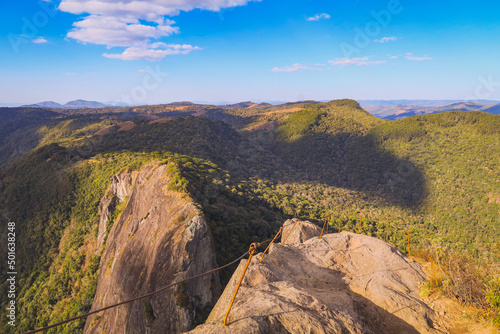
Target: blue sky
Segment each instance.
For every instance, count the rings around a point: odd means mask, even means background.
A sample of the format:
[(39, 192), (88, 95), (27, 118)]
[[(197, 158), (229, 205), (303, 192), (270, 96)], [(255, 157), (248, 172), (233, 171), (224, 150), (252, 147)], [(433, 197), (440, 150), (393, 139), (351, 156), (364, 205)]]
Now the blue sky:
[(2, 87), (0, 91), (0, 103), (13, 104), (51, 100), (62, 103), (75, 99), (95, 100), (104, 102), (117, 101), (134, 104), (151, 104), (185, 100), (196, 101), (293, 101), (307, 99), (326, 100), (339, 98), (372, 99), (500, 99), (500, 5), (499, 1), (357, 0), (329, 1), (301, 0), (278, 1), (220, 0), (77, 0), (41, 1), (12, 1), (3, 4), (0, 46)]

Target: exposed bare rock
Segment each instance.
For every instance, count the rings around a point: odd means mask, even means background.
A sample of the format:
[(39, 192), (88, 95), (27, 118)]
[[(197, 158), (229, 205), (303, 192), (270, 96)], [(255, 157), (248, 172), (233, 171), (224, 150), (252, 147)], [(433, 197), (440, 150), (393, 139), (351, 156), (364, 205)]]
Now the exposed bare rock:
[(107, 226), (111, 218), (117, 202), (117, 197), (109, 189), (101, 200), (99, 208), (100, 218), (98, 233), (96, 252), (98, 256), (100, 253), (107, 231)]
[(110, 189), (111, 192), (118, 197), (119, 201), (123, 201), (125, 198), (130, 196), (133, 189), (133, 185), (137, 178), (139, 172), (135, 171), (131, 172), (122, 173), (113, 177)]
[(314, 237), (319, 237), (321, 233), (321, 228), (314, 224), (308, 221), (302, 221), (296, 218), (285, 221), (283, 226), (282, 239), (282, 243), (286, 238), (286, 244), (302, 243), (305, 241)]
[(397, 250), (383, 241), (371, 237), (345, 232), (338, 234), (324, 235), (322, 239), (315, 237), (302, 243), (273, 244), (261, 265), (258, 254), (253, 258), (229, 316), (229, 326), (223, 327), (222, 322), (247, 260), (242, 261), (205, 324), (188, 333), (194, 334), (205, 333), (404, 333), (441, 333), (432, 328), (433, 311), (418, 298), (418, 287), (426, 278), (420, 264), (412, 262)]
[(100, 215), (100, 219), (97, 243), (97, 252), (100, 252), (103, 242), (107, 232), (107, 226), (114, 212), (117, 203), (125, 200), (130, 196), (133, 186), (138, 174), (137, 170), (132, 172), (123, 173), (113, 176), (111, 185), (110, 186), (100, 203), (99, 211)]
[[(106, 238), (106, 226), (113, 215), (116, 206), (124, 209), (117, 218), (109, 233), (100, 265), (97, 288), (92, 310), (97, 309), (154, 291), (171, 283), (206, 272), (216, 267), (216, 263), (212, 240), (206, 223), (201, 213), (187, 195), (166, 189), (171, 179), (167, 173), (165, 165), (150, 164), (144, 167), (138, 172), (124, 172), (115, 176), (107, 193), (101, 202), (101, 220), (99, 230), (100, 244)], [(150, 298), (108, 310), (88, 318), (83, 333), (177, 333), (189, 330), (201, 312), (214, 305), (220, 293), (220, 283), (217, 274), (212, 274), (165, 291)]]

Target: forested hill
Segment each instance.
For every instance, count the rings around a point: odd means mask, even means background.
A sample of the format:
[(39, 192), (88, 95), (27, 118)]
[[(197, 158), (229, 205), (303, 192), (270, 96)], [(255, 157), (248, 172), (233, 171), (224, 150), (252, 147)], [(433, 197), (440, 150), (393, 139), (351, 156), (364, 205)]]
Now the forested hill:
[[(472, 111), (461, 111), (413, 117), (397, 121), (380, 120), (362, 109), (355, 100), (338, 100), (325, 103), (304, 103), (238, 108), (192, 105), (150, 106), (88, 114), (78, 110), (70, 112), (41, 109), (0, 108), (2, 133), (0, 141), (0, 205), (2, 234), (9, 221), (17, 221), (20, 268), (20, 330), (37, 327), (86, 310), (92, 304), (99, 254), (89, 254), (87, 245), (97, 238), (98, 206), (114, 174), (124, 170), (135, 170), (152, 160), (172, 164), (170, 171), (177, 181), (176, 189), (188, 194), (203, 212), (213, 235), (218, 263), (222, 264), (247, 250), (249, 243), (272, 236), (283, 220), (294, 216), (319, 221), (330, 215), (332, 229), (340, 222), (343, 229), (385, 239), (387, 214), (390, 222), (389, 241), (405, 252), (407, 231), (411, 233), (414, 249), (451, 250), (498, 264), (500, 232), (500, 116)], [(82, 327), (81, 322), (64, 329), (68, 333)], [(5, 299), (7, 285), (2, 284), (0, 294)], [(223, 274), (222, 281), (228, 282), (230, 270)], [(9, 333), (7, 328), (0, 327), (0, 331)]]
[[(336, 100), (325, 103), (299, 103), (276, 106), (219, 109), (214, 107), (189, 104), (145, 107), (127, 111), (101, 114), (69, 114), (42, 109), (3, 108), (0, 112), (3, 130), (0, 145), (0, 166), (33, 148), (55, 143), (73, 150), (77, 159), (87, 159), (96, 154), (122, 152), (173, 152), (211, 161), (240, 179), (261, 181), (262, 189), (280, 192), (287, 188), (286, 195), (298, 199), (303, 191), (294, 192), (299, 188), (309, 193), (299, 208), (288, 207), (288, 215), (300, 209), (314, 218), (319, 218), (318, 212), (329, 209), (325, 202), (314, 197), (313, 188), (323, 188), (327, 193), (338, 194), (328, 198), (333, 211), (361, 210), (372, 219), (372, 213), (379, 212), (382, 205), (399, 216), (413, 217), (444, 228), (444, 236), (465, 245), (476, 239), (480, 244), (496, 235), (495, 223), (498, 218), (499, 177), (498, 172), (500, 116), (471, 111), (448, 112), (436, 115), (418, 116), (396, 121), (380, 120), (364, 110), (354, 100)], [(285, 204), (275, 200), (277, 207)]]

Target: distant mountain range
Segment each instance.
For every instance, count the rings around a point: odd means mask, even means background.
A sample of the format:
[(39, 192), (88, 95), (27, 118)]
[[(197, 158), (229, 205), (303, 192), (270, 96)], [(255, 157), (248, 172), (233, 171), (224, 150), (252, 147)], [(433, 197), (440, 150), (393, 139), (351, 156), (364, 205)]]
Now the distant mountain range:
[[(462, 100), (361, 100), (360, 105), (367, 111), (379, 118), (391, 120), (396, 120), (412, 116), (432, 114), (448, 111), (474, 111), (478, 110), (494, 114), (500, 114), (500, 101), (488, 100), (460, 101)], [(249, 108), (265, 109), (273, 106), (273, 104), (267, 103), (257, 103), (248, 101), (231, 104), (227, 104), (223, 107), (240, 109)], [(292, 104), (305, 103), (317, 104), (325, 101), (306, 100), (292, 103)], [(285, 105), (288, 103), (283, 103), (280, 105)]]
[[(444, 105), (439, 105), (442, 101), (421, 101), (420, 103), (426, 105), (402, 104), (390, 104), (394, 102), (402, 102), (401, 100), (399, 101), (365, 101), (365, 103), (379, 103), (377, 104), (366, 104), (362, 105), (363, 108), (372, 114), (380, 118), (392, 120), (396, 120), (412, 116), (434, 114), (452, 110), (463, 111), (475, 111), (475, 110), (487, 112), (493, 114), (500, 114), (500, 103), (497, 101), (492, 101), (478, 100), (481, 104), (477, 102), (467, 102), (459, 101)], [(409, 102), (418, 102), (416, 101), (406, 101)], [(435, 103), (437, 105), (430, 106)]]
[(357, 100), (363, 106), (377, 106), (388, 107), (402, 105), (412, 106), (431, 107), (437, 107), (444, 106), (457, 103), (474, 103), (482, 105), (489, 105), (496, 104), (500, 103), (500, 101), (494, 100), (431, 100), (408, 100), (405, 99), (401, 100)]
[[(500, 114), (500, 101), (490, 100), (473, 100), (469, 101), (457, 100), (360, 100), (361, 106), (367, 111), (379, 118), (391, 120), (396, 120), (412, 116), (434, 114), (442, 112), (455, 110), (460, 111), (472, 111), (477, 110), (487, 112), (493, 114)], [(24, 105), (20, 107), (60, 109), (74, 109), (101, 108), (119, 106), (119, 103), (107, 104), (95, 101), (79, 100), (70, 101), (63, 105), (53, 101), (46, 101), (28, 105)], [(273, 102), (259, 102), (245, 101), (237, 103), (226, 103), (220, 106), (224, 108), (245, 109), (245, 108), (260, 109), (265, 109), (277, 104)], [(174, 102), (165, 105), (172, 106), (183, 106), (206, 105), (205, 103), (179, 102)], [(317, 104), (325, 101), (318, 101), (308, 100), (291, 103), (291, 104), (304, 103), (308, 103)], [(290, 103), (280, 103), (285, 105)]]
[(107, 105), (99, 102), (93, 101), (88, 101), (79, 99), (79, 100), (70, 101), (63, 105), (53, 101), (46, 101), (34, 104), (20, 106), (23, 107), (45, 108), (62, 109), (69, 109), (92, 108), (99, 108), (108, 107), (112, 105)]

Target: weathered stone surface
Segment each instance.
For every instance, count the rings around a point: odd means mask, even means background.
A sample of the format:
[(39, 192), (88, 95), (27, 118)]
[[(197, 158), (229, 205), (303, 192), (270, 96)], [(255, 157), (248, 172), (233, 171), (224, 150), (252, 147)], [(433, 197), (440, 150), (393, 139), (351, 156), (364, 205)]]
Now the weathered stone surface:
[(113, 176), (112, 182), (110, 188), (111, 192), (116, 195), (119, 199), (121, 201), (130, 196), (133, 190), (133, 186), (136, 180), (139, 173), (136, 171), (132, 172), (128, 172)]
[(111, 218), (114, 212), (116, 204), (125, 200), (130, 196), (136, 179), (138, 175), (137, 170), (132, 172), (122, 173), (118, 175), (114, 175), (110, 186), (100, 203), (99, 209), (100, 219), (97, 243), (97, 251), (99, 254), (107, 231), (107, 225)]
[(440, 333), (432, 327), (433, 311), (418, 298), (418, 286), (426, 280), (420, 264), (412, 262), (393, 247), (378, 239), (346, 232), (324, 235), (322, 239), (316, 237), (301, 243), (274, 244), (261, 265), (259, 254), (253, 258), (229, 316), (229, 326), (223, 327), (222, 322), (247, 260), (242, 261), (205, 324), (197, 327), (191, 334), (208, 333), (387, 333), (391, 334)]
[[(216, 263), (212, 240), (206, 223), (201, 213), (187, 195), (167, 190), (170, 177), (166, 173), (166, 165), (151, 164), (144, 167), (138, 172), (124, 172), (114, 176), (111, 186), (101, 203), (101, 220), (99, 228), (99, 244), (103, 241), (106, 235), (106, 225), (113, 214), (116, 204), (126, 200), (123, 211), (110, 230), (100, 264), (97, 289), (92, 310), (100, 308), (154, 291), (173, 282), (208, 271), (216, 267)], [(214, 305), (220, 293), (220, 282), (217, 274), (213, 274), (162, 292), (150, 298), (114, 308), (88, 318), (83, 333), (179, 333), (190, 329), (197, 314), (205, 306)]]
[(308, 221), (302, 221), (296, 218), (285, 221), (283, 227), (283, 231), (281, 237), (282, 243), (286, 238), (286, 244), (290, 244), (301, 243), (311, 238), (320, 236), (321, 232), (321, 228), (314, 224)]

